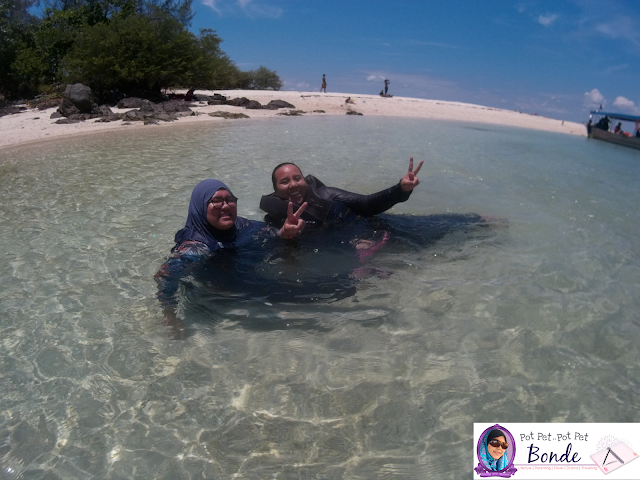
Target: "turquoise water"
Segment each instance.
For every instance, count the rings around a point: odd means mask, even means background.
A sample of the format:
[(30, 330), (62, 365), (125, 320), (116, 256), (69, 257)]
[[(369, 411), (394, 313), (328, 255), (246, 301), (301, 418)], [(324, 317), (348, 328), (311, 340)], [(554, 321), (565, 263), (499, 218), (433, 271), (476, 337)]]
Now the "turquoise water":
[[(502, 127), (408, 119), (305, 117), (185, 126), (82, 137), (0, 152), (0, 210), (2, 254), (0, 296), (0, 478), (193, 478), (290, 479), (459, 478), (469, 476), (474, 461), (473, 422), (635, 422), (639, 417), (640, 268), (639, 156), (636, 151), (578, 137)], [(310, 305), (223, 302), (206, 305), (180, 305), (190, 336), (173, 341), (162, 322), (153, 276), (169, 253), (174, 233), (184, 225), (191, 190), (202, 178), (220, 178), (234, 190), (242, 216), (260, 220), (259, 197), (270, 190), (270, 172), (277, 163), (292, 160), (327, 184), (368, 194), (394, 184), (406, 171), (409, 156), (427, 160), (420, 174), (422, 182), (409, 201), (396, 206), (390, 213), (418, 215), (474, 212), (508, 219), (508, 227), (496, 227), (484, 236), (456, 233), (422, 249), (380, 251), (368, 265), (392, 274), (360, 281), (356, 295), (335, 302)]]

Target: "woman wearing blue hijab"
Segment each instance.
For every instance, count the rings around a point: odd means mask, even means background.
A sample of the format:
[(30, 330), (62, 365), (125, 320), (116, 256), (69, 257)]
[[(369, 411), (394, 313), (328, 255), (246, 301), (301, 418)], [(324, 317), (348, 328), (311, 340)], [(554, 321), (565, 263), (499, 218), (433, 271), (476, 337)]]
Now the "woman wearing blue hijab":
[(485, 435), (481, 444), (480, 453), (480, 459), (486, 468), (491, 471), (498, 471), (503, 470), (509, 466), (509, 460), (507, 452), (508, 445), (505, 434), (500, 429), (493, 429)]
[(181, 323), (175, 314), (178, 301), (176, 296), (181, 278), (189, 274), (201, 259), (212, 256), (218, 252), (229, 250), (234, 251), (261, 238), (280, 236), (286, 238), (294, 238), (304, 228), (304, 221), (299, 218), (306, 208), (306, 204), (302, 205), (294, 215), (291, 203), (288, 217), (283, 227), (279, 230), (268, 226), (262, 222), (251, 220), (237, 216), (237, 199), (223, 182), (210, 178), (199, 183), (193, 190), (190, 203), (185, 227), (176, 233), (171, 256), (160, 269), (155, 276), (158, 286), (158, 297), (163, 307), (166, 324), (174, 327), (180, 336), (182, 331)]

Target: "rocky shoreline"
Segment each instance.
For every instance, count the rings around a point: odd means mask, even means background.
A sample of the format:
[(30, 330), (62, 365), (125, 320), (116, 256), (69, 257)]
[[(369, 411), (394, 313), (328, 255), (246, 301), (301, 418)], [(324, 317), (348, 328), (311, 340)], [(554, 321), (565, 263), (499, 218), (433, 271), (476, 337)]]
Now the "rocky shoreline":
[(0, 148), (63, 137), (137, 128), (169, 128), (177, 119), (182, 124), (207, 121), (225, 121), (235, 119), (258, 119), (326, 115), (350, 115), (356, 118), (367, 116), (402, 117), (502, 125), (586, 136), (586, 129), (582, 124), (478, 105), (403, 97), (388, 98), (377, 95), (260, 90), (206, 91), (178, 91), (153, 101), (137, 98), (115, 98), (107, 105), (97, 105), (86, 89), (80, 88), (80, 98), (73, 100), (70, 86), (66, 86), (65, 93), (69, 88), (68, 103), (63, 99), (64, 93), (41, 96), (28, 102), (5, 102), (0, 97)]

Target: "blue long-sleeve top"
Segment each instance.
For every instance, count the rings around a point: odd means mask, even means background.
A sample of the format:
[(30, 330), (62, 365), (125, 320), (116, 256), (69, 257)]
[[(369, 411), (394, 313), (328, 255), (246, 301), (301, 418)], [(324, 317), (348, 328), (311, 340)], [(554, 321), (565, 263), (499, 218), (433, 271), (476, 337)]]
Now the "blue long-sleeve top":
[(158, 298), (164, 307), (177, 305), (176, 293), (179, 287), (180, 279), (190, 274), (197, 265), (223, 250), (233, 251), (259, 240), (259, 236), (268, 237), (278, 236), (278, 231), (262, 222), (237, 217), (232, 228), (226, 230), (222, 230), (212, 227), (207, 220), (207, 210), (209, 201), (216, 191), (223, 189), (231, 193), (229, 189), (224, 183), (214, 179), (201, 181), (194, 189), (190, 201), (187, 220), (184, 228), (177, 232), (174, 239), (175, 245), (172, 250), (172, 254), (156, 274), (155, 278), (158, 283)]
[(172, 250), (170, 256), (155, 275), (155, 279), (158, 284), (158, 297), (163, 307), (174, 306), (178, 303), (176, 295), (182, 278), (189, 276), (199, 266), (203, 268), (208, 259), (217, 254), (237, 251), (253, 242), (257, 242), (278, 236), (278, 230), (270, 227), (261, 222), (238, 217), (233, 228), (224, 235), (218, 237), (218, 242), (209, 245), (201, 241), (188, 239), (176, 244)]

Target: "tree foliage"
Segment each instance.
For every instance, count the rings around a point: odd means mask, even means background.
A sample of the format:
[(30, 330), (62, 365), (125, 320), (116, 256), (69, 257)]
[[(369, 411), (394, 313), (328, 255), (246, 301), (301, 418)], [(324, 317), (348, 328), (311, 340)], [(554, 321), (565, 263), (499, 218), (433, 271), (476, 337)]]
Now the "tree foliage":
[(88, 85), (98, 93), (106, 95), (113, 89), (142, 96), (151, 96), (162, 88), (183, 87), (206, 89), (241, 88), (281, 88), (282, 84), (276, 73), (262, 66), (257, 71), (241, 72), (220, 47), (222, 40), (214, 30), (206, 29), (195, 35), (187, 28), (193, 17), (190, 0), (46, 0), (40, 18), (35, 17), (27, 12), (36, 0), (0, 0), (0, 61), (3, 66), (0, 76), (0, 93), (16, 94), (35, 93), (46, 85), (81, 82)]
[(249, 88), (265, 90), (270, 89), (278, 91), (283, 85), (275, 71), (270, 70), (263, 66), (261, 66), (256, 70), (248, 72), (251, 79)]
[(194, 36), (184, 29), (181, 23), (165, 14), (159, 13), (153, 18), (135, 15), (113, 18), (110, 22), (84, 27), (73, 47), (65, 57), (61, 76), (65, 83), (81, 82), (89, 85), (98, 92), (104, 92), (116, 88), (126, 92), (141, 94), (152, 92), (156, 84), (165, 86), (178, 84), (189, 77), (190, 66), (196, 58), (198, 52)]
[(15, 61), (21, 45), (28, 39), (30, 34), (37, 28), (38, 19), (29, 13), (29, 8), (34, 4), (36, 0), (0, 0), (0, 93), (15, 94), (20, 92), (21, 88), (20, 78), (16, 75), (11, 66)]

